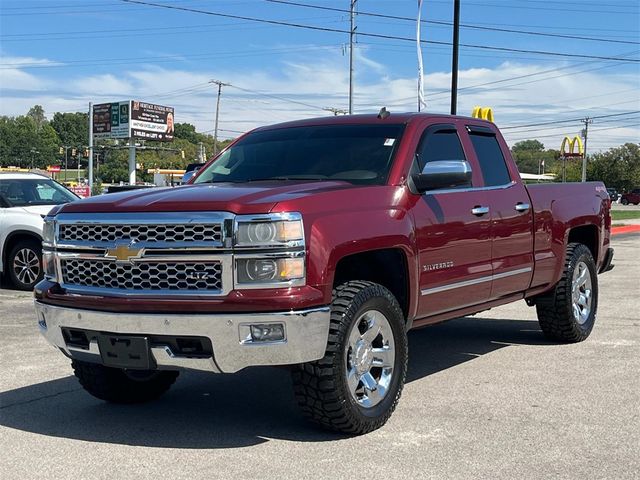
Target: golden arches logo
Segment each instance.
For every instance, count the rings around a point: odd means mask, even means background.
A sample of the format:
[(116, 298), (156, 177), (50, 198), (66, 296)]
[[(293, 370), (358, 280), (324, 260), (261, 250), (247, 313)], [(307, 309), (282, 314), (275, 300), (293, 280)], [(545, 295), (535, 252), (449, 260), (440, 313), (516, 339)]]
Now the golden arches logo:
[[(560, 151), (561, 155), (583, 155), (584, 151), (582, 139), (578, 136), (575, 136), (572, 140), (569, 136), (565, 136), (561, 144)], [(574, 151), (577, 145), (578, 151), (576, 152)], [(568, 152), (565, 150), (568, 145)]]
[(475, 106), (472, 111), (472, 117), (489, 121), (494, 122), (493, 110), (489, 107), (485, 107)]

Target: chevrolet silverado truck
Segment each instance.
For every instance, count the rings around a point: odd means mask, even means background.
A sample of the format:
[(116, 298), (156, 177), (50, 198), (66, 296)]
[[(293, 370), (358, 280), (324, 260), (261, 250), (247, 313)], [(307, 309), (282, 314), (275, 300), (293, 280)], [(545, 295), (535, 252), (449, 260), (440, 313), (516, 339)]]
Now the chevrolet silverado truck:
[(594, 325), (598, 303), (598, 274), (612, 268), (610, 201), (604, 185), (600, 182), (525, 186), (501, 134), (493, 123), (473, 118), (429, 114), (349, 115), (261, 127), (239, 138), (198, 172), (189, 185), (99, 196), (58, 207), (47, 216), (43, 235), (45, 279), (35, 288), (36, 316), (42, 335), (70, 359), (77, 378), (89, 393), (108, 402), (131, 403), (156, 399), (172, 385), (182, 368), (229, 374), (251, 366), (290, 366), (296, 399), (307, 418), (329, 429), (356, 434), (369, 432), (385, 424), (399, 401), (407, 369), (407, 331), (523, 299), (536, 309), (542, 333), (557, 342), (578, 342), (587, 338)]

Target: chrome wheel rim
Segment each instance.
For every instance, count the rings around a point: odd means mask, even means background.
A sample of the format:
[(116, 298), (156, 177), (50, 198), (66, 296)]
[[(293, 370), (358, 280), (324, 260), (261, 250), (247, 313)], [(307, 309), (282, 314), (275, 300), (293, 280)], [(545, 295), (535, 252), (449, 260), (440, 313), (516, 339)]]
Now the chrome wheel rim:
[(36, 252), (28, 248), (23, 248), (18, 251), (13, 260), (13, 272), (20, 282), (27, 285), (33, 283), (39, 277), (41, 270), (40, 261)]
[(592, 306), (592, 283), (590, 270), (584, 262), (579, 262), (574, 270), (572, 285), (572, 305), (574, 317), (579, 324), (584, 324), (589, 317)]
[(348, 347), (345, 360), (346, 364), (346, 380), (348, 389), (353, 399), (364, 408), (371, 408), (380, 403), (386, 396), (390, 388), (394, 372), (395, 356), (395, 346), (392, 328), (386, 316), (377, 310), (368, 310), (359, 317), (354, 323), (348, 337)]

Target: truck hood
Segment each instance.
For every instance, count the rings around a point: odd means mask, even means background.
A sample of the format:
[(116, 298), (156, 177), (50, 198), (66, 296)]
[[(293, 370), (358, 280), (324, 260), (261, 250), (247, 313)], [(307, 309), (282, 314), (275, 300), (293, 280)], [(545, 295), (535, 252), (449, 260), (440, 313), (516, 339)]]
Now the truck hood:
[(257, 182), (235, 184), (223, 183), (188, 185), (172, 188), (153, 188), (95, 196), (64, 205), (57, 213), (149, 212), (154, 211), (170, 212), (175, 211), (226, 211), (238, 214), (269, 213), (278, 202), (289, 201), (323, 192), (350, 188), (354, 185), (340, 181), (284, 181), (261, 181)]

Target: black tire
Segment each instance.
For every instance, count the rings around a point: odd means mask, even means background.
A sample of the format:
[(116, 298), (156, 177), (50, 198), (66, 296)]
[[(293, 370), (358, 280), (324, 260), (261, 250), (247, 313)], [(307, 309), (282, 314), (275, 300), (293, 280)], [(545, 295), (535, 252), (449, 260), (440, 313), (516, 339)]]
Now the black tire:
[[(371, 282), (361, 281), (350, 281), (334, 289), (328, 343), (325, 355), (322, 359), (297, 366), (292, 374), (296, 399), (304, 415), (313, 422), (325, 428), (339, 432), (358, 435), (370, 432), (383, 426), (392, 414), (399, 400), (405, 381), (407, 366), (407, 340), (403, 313), (395, 297), (383, 286)], [(348, 337), (361, 315), (370, 310), (376, 310), (385, 316), (391, 329), (394, 343), (394, 363), (392, 376), (385, 395), (379, 403), (368, 408), (359, 405), (350, 392), (347, 383), (347, 357), (349, 350)]]
[[(577, 243), (570, 243), (567, 248), (563, 274), (555, 289), (548, 294), (536, 300), (537, 315), (541, 329), (548, 339), (565, 343), (576, 343), (584, 340), (590, 335), (596, 319), (598, 300), (598, 288), (596, 266), (591, 252), (585, 245)], [(581, 323), (574, 313), (572, 291), (575, 268), (581, 263), (585, 264), (589, 272), (591, 285), (591, 306), (588, 317)]]
[(621, 201), (622, 205), (627, 205), (629, 204), (628, 200), (623, 198)]
[[(7, 275), (10, 282), (16, 289), (28, 291), (33, 290), (36, 284), (41, 281), (43, 277), (42, 254), (42, 244), (34, 239), (24, 239), (12, 246), (7, 257), (6, 266)], [(30, 259), (37, 258), (37, 265), (28, 266), (29, 271), (24, 271), (16, 265), (22, 265), (26, 258)]]
[(108, 367), (98, 364), (72, 360), (74, 373), (83, 388), (94, 397), (111, 403), (130, 404), (147, 402), (158, 398), (170, 388), (180, 373), (176, 371), (139, 371), (135, 370), (127, 371), (121, 369)]

